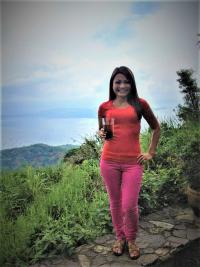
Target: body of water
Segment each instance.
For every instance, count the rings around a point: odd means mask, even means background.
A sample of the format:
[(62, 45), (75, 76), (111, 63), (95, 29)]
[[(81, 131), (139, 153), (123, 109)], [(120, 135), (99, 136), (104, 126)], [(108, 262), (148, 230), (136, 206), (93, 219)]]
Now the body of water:
[(94, 135), (98, 127), (98, 123), (97, 119), (70, 118), (64, 119), (46, 119), (48, 118), (40, 119), (36, 118), (30, 119), (24, 118), (18, 119), (7, 119), (4, 121), (2, 121), (2, 142), (1, 149), (25, 146), (37, 143), (42, 143), (55, 146), (56, 145), (72, 144), (79, 145), (84, 142), (84, 137)]
[[(98, 119), (96, 118), (36, 118), (29, 118), (7, 118), (4, 120), (2, 120), (2, 140), (1, 149), (5, 149), (10, 148), (26, 146), (38, 143), (42, 143), (53, 146), (60, 145), (70, 144), (79, 145), (84, 142), (84, 137), (94, 136), (96, 131), (98, 130)], [(144, 119), (142, 119), (141, 128), (142, 132), (148, 125)]]

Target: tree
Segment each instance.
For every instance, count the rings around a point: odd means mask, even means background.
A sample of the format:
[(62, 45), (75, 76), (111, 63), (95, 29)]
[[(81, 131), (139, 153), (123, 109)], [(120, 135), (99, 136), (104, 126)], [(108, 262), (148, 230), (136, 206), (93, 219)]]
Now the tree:
[(191, 69), (182, 69), (179, 71), (177, 71), (177, 75), (180, 77), (176, 80), (179, 82), (179, 87), (184, 95), (184, 103), (183, 105), (179, 104), (177, 108), (177, 115), (180, 120), (184, 123), (185, 122), (200, 122), (200, 89), (197, 85), (196, 79), (192, 78), (192, 75), (194, 71)]

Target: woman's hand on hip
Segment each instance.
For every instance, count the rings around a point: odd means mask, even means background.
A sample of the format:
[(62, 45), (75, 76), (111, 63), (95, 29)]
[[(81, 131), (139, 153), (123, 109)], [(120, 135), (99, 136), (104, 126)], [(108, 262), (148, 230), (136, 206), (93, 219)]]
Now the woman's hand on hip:
[(136, 158), (138, 159), (137, 162), (141, 164), (143, 161), (151, 160), (153, 157), (154, 156), (150, 153), (148, 152), (146, 153), (142, 153)]

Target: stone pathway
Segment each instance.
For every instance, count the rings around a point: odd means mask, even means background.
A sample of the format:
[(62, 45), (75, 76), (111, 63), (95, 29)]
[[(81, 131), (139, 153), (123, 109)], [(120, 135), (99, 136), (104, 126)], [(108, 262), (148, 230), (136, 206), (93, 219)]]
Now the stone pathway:
[(99, 267), (97, 266), (106, 267), (129, 267), (154, 266), (173, 257), (173, 255), (190, 244), (194, 240), (200, 239), (200, 221), (195, 218), (191, 209), (187, 207), (169, 207), (151, 214), (145, 217), (141, 218), (138, 235), (136, 242), (141, 250), (141, 256), (136, 260), (130, 260), (127, 249), (122, 256), (117, 256), (113, 255), (111, 249), (112, 245), (115, 240), (115, 234), (109, 234), (98, 238), (92, 243), (82, 245), (76, 248), (74, 255), (70, 258), (62, 257), (52, 260), (47, 260), (41, 263), (35, 264), (29, 267)]

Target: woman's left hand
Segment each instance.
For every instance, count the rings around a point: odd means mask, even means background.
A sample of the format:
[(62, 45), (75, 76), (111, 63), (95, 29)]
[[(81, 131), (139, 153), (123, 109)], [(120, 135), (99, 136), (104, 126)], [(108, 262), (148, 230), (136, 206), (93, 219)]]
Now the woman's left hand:
[(136, 161), (140, 164), (144, 161), (151, 160), (153, 157), (153, 155), (147, 152), (148, 153), (142, 153), (137, 157), (138, 161)]

